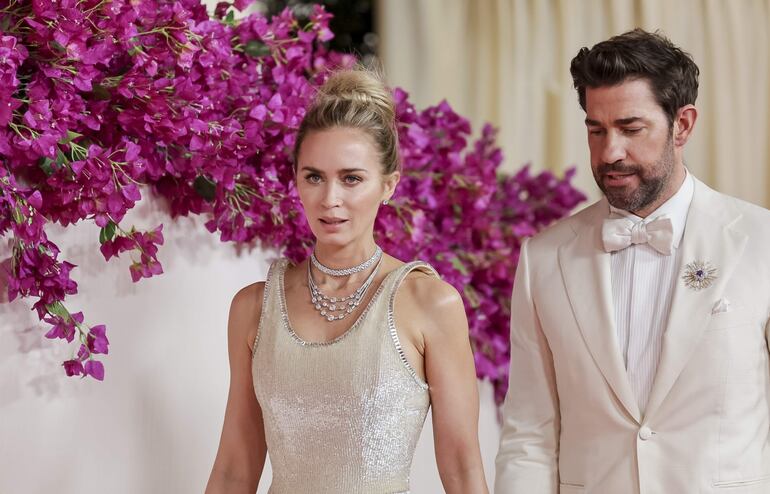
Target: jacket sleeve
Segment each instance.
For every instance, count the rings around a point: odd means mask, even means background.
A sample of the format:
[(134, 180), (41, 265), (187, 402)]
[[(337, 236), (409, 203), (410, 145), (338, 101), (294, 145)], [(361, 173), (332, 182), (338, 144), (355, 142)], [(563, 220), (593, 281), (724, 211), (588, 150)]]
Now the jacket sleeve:
[(531, 291), (531, 279), (528, 252), (529, 243), (526, 239), (522, 246), (514, 283), (511, 308), (511, 355), (509, 385), (503, 409), (503, 419), (500, 445), (496, 460), (495, 494), (557, 494), (559, 488), (558, 479), (558, 461), (560, 422), (559, 405), (554, 372), (553, 357), (539, 320)]

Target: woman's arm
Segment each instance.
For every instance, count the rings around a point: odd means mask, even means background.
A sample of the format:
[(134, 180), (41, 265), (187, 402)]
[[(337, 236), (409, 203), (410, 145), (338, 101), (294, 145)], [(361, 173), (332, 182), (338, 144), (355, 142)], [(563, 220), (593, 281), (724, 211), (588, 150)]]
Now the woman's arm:
[(409, 275), (404, 283), (403, 296), (396, 298), (403, 317), (397, 318), (420, 330), (422, 336), (425, 376), (430, 388), (436, 459), (443, 486), (447, 494), (484, 494), (488, 492), (483, 469), (478, 439), (479, 400), (474, 361), (469, 339), (467, 319), (461, 297), (451, 285), (433, 277)]
[(265, 283), (255, 283), (240, 290), (233, 299), (230, 309), (228, 325), (228, 349), (230, 364), (230, 385), (223, 427), (219, 447), (205, 493), (210, 494), (255, 494), (264, 465), (267, 451), (261, 409), (254, 394), (251, 365), (252, 361), (251, 349), (259, 322)]

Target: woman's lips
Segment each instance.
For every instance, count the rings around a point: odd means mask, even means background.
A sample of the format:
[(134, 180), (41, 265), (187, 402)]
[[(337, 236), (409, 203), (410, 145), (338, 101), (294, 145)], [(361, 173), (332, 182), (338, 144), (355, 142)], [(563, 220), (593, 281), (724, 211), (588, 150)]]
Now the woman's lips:
[(326, 231), (334, 231), (339, 230), (342, 226), (344, 224), (348, 221), (347, 219), (333, 218), (319, 218), (319, 221)]

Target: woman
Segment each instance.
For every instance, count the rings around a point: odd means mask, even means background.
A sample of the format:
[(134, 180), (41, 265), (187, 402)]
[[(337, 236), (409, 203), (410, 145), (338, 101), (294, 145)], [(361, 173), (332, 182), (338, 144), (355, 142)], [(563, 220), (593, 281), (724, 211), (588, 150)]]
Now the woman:
[(228, 327), (231, 383), (220, 445), (207, 488), (207, 494), (255, 493), (268, 450), (274, 477), (269, 492), (277, 494), (334, 493), (408, 493), (411, 460), (429, 405), (432, 409), (436, 458), (446, 493), (487, 493), (477, 438), (478, 397), (464, 305), (456, 290), (441, 280), (430, 266), (421, 262), (405, 264), (381, 251), (374, 241), (373, 228), (377, 211), (392, 195), (400, 178), (394, 102), (379, 78), (363, 70), (336, 72), (323, 86), (300, 126), (294, 150), (296, 186), (316, 243), (312, 257), (294, 266), (285, 259), (272, 264), (266, 282), (247, 286), (233, 298)]

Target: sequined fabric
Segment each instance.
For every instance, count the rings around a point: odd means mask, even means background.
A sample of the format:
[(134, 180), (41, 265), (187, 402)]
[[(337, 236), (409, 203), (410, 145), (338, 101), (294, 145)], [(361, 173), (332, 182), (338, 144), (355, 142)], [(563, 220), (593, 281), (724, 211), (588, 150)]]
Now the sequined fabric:
[(429, 407), (428, 385), (417, 376), (403, 354), (393, 322), (393, 302), (397, 288), (405, 276), (414, 268), (436, 274), (426, 263), (410, 263), (388, 274), (367, 306), (349, 330), (329, 343), (307, 343), (294, 334), (287, 316), (282, 278), (289, 261), (281, 260), (272, 265), (268, 276), (258, 336), (255, 342), (252, 369), (255, 393), (262, 409), (267, 445), (273, 473), (269, 494), (329, 493), (342, 494), (389, 494), (409, 492), (409, 475), (413, 453)]

